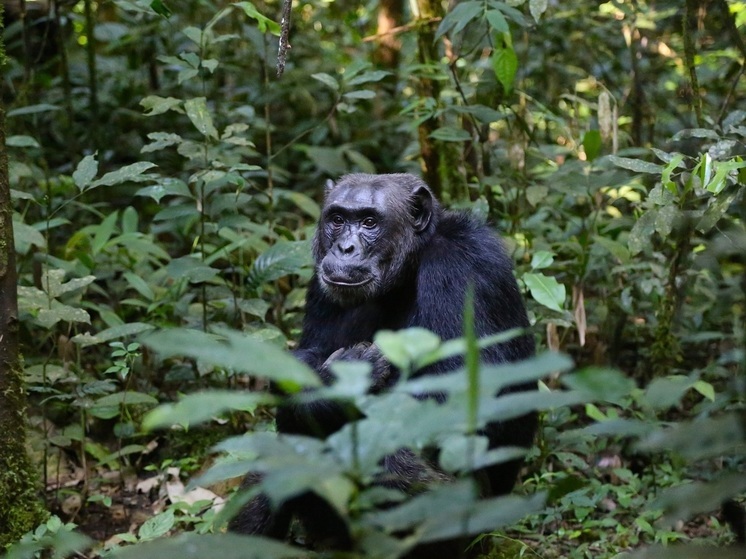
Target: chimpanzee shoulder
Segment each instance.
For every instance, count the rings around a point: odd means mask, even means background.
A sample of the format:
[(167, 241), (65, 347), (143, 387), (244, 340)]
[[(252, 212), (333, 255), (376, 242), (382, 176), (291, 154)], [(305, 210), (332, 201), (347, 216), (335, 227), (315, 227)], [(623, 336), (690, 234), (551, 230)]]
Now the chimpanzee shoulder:
[(476, 328), (478, 335), (483, 336), (517, 326), (528, 326), (520, 292), (512, 272), (513, 268), (512, 261), (494, 229), (465, 212), (443, 212), (435, 233), (420, 255), (417, 286), (417, 314), (414, 325), (430, 328), (445, 339), (461, 336), (462, 319), (467, 286), (472, 285), (474, 292)]

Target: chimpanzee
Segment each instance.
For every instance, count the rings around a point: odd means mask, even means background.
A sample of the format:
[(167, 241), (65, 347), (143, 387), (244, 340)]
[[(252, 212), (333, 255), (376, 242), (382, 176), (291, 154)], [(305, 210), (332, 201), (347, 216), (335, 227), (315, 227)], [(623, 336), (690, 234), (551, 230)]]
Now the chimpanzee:
[[(387, 363), (372, 341), (375, 333), (383, 329), (395, 330), (414, 326), (428, 328), (445, 340), (461, 337), (465, 296), (469, 285), (473, 286), (476, 335), (481, 337), (529, 324), (520, 292), (513, 276), (511, 261), (494, 232), (468, 213), (444, 211), (427, 185), (413, 174), (350, 174), (327, 186), (325, 201), (313, 244), (316, 269), (308, 289), (303, 331), (295, 356), (313, 368), (327, 385), (334, 377), (329, 366), (332, 361), (358, 359), (372, 363), (372, 392), (383, 390), (396, 381), (397, 371)], [(337, 549), (349, 548), (352, 542), (343, 523), (334, 521), (336, 514), (324, 501), (310, 493), (294, 499), (272, 513), (266, 496), (253, 499), (230, 524), (231, 531), (284, 538), (292, 515), (299, 517), (308, 531)], [(278, 432), (326, 438), (351, 420), (349, 410), (330, 400), (309, 404), (289, 404), (279, 408), (276, 417)], [(446, 475), (405, 448), (384, 461), (384, 467), (398, 481), (393, 485), (409, 493), (423, 481), (447, 479)], [(497, 446), (530, 446), (537, 426), (534, 414), (509, 421), (488, 425), (484, 432), (493, 448)], [(485, 496), (510, 493), (522, 464), (519, 460), (490, 466), (480, 473)], [(525, 359), (534, 353), (533, 337), (524, 335), (482, 350), (480, 359), (491, 364)], [(437, 374), (455, 369), (462, 363), (459, 359), (450, 359), (427, 367), (418, 374)], [(255, 484), (258, 477), (249, 475), (243, 485)]]

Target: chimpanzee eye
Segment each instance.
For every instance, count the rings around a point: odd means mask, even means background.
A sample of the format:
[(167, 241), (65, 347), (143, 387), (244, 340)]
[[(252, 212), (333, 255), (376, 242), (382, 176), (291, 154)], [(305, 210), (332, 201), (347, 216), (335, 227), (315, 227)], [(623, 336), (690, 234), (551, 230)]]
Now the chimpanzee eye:
[(334, 225), (336, 226), (340, 226), (344, 224), (344, 219), (341, 215), (337, 214), (333, 214), (330, 218), (330, 222)]
[(377, 222), (375, 218), (371, 217), (367, 217), (362, 221), (362, 225), (367, 228), (372, 228), (376, 226)]

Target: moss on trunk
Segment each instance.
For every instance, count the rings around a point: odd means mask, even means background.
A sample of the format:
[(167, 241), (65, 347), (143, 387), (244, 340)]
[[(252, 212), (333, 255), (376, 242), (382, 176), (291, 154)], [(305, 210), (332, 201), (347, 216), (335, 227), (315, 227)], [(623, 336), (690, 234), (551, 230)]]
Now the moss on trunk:
[[(17, 540), (26, 532), (35, 527), (43, 517), (43, 511), (36, 492), (36, 474), (26, 452), (26, 423), (25, 419), (26, 401), (19, 354), (18, 338), (17, 280), (12, 223), (12, 211), (8, 175), (8, 164), (5, 140), (5, 109), (0, 105), (0, 431), (3, 435), (0, 439), (0, 551)], [(0, 41), (0, 62), (4, 61), (4, 46)], [(2, 13), (0, 4), (0, 29), (2, 29)]]

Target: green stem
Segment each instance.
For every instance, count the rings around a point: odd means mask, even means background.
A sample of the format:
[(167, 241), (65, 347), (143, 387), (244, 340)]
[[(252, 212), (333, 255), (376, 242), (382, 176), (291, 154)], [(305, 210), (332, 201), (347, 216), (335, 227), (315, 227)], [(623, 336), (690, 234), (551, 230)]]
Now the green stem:
[(692, 89), (692, 105), (694, 109), (697, 123), (697, 126), (702, 127), (703, 125), (701, 99), (699, 92), (699, 87), (694, 58), (695, 55), (694, 42), (691, 35), (691, 29), (689, 23), (694, 15), (697, 4), (697, 0), (686, 0), (685, 7), (685, 12), (683, 17), (682, 26), (685, 60), (686, 65), (689, 72), (691, 89)]

